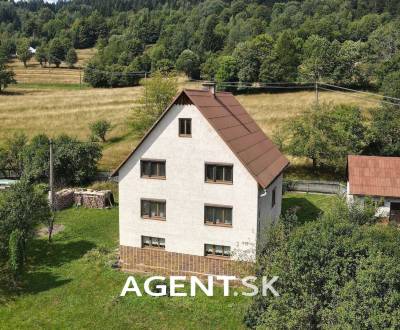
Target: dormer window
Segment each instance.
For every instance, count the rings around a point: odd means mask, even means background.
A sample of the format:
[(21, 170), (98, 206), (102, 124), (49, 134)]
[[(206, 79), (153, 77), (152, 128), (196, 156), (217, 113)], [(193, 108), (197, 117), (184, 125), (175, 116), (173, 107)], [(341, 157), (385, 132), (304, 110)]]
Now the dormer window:
[(190, 118), (179, 118), (179, 136), (182, 137), (191, 137), (192, 133), (191, 120)]

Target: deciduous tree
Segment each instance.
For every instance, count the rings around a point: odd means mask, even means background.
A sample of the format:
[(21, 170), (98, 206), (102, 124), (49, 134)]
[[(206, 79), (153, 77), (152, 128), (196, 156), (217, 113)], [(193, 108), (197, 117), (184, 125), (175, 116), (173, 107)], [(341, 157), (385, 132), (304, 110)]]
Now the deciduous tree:
[(27, 66), (27, 62), (32, 58), (33, 54), (30, 49), (30, 42), (27, 38), (23, 38), (19, 40), (17, 44), (17, 53), (18, 59), (22, 62), (23, 62), (25, 69)]
[(140, 99), (139, 106), (133, 109), (133, 112), (131, 122), (132, 126), (137, 133), (142, 134), (153, 124), (170, 103), (177, 92), (177, 79), (173, 74), (169, 74), (158, 72), (154, 72), (150, 78), (144, 81), (144, 93)]

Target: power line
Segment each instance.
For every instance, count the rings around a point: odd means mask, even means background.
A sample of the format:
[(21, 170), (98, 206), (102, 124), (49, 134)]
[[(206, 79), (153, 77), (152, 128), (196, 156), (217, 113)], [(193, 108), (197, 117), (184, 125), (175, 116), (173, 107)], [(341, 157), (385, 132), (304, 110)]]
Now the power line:
[[(254, 89), (291, 89), (289, 90), (298, 89), (306, 89), (315, 87), (315, 83), (311, 82), (297, 83), (299, 82), (251, 82), (226, 81), (222, 82), (216, 82), (217, 85), (225, 87), (233, 87), (241, 89), (249, 88)], [(362, 94), (396, 101), (400, 101), (400, 99), (375, 93), (362, 91), (326, 83), (318, 82), (318, 88), (326, 91), (333, 92), (349, 96), (350, 97), (361, 99), (368, 102), (379, 102), (391, 105), (400, 106), (399, 104), (382, 100), (371, 100), (347, 93), (321, 87), (321, 85), (334, 88), (339, 89), (358, 94)], [(89, 67), (88, 66), (80, 67), (82, 69), (106, 74), (110, 74), (114, 76), (128, 76), (132, 77), (139, 76), (146, 78), (149, 72), (145, 71), (119, 72), (107, 71)], [(191, 82), (206, 82), (209, 80), (191, 79)], [(66, 62), (51, 55), (50, 57), (60, 62)], [(291, 85), (293, 86), (286, 86)]]
[(379, 102), (387, 104), (396, 106), (400, 106), (400, 104), (398, 104), (382, 100), (373, 100), (364, 98), (359, 96), (353, 95), (350, 93), (343, 92), (330, 89), (325, 88), (323, 87), (319, 87), (319, 89), (327, 91), (334, 93), (337, 93), (351, 97), (363, 100), (368, 102), (375, 103), (375, 104)]
[(357, 93), (364, 94), (368, 95), (375, 96), (383, 97), (387, 99), (391, 99), (393, 100), (400, 101), (400, 99), (398, 98), (387, 96), (385, 96), (381, 94), (369, 92), (361, 91), (356, 90), (348, 88), (335, 85), (331, 84), (323, 83), (318, 83), (322, 85), (323, 85), (340, 89)]

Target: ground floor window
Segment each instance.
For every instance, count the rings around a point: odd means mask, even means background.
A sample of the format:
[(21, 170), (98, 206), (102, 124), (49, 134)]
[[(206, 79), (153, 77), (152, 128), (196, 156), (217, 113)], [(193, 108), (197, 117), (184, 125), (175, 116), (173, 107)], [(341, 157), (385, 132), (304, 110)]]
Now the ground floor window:
[(150, 248), (165, 249), (165, 239), (163, 238), (154, 237), (146, 236), (142, 236), (142, 248)]
[(231, 255), (231, 250), (229, 246), (216, 245), (210, 244), (205, 244), (205, 256), (211, 256), (226, 257), (230, 257)]

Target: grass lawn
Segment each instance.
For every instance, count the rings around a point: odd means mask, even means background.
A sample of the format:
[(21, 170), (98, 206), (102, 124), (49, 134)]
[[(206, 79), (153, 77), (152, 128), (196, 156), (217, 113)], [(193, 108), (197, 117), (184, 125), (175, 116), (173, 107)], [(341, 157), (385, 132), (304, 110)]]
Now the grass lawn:
[(284, 214), (287, 210), (295, 208), (297, 211), (297, 216), (300, 224), (309, 221), (316, 220), (320, 214), (331, 207), (337, 197), (333, 195), (320, 194), (306, 193), (297, 193), (289, 192), (284, 195), (282, 207), (282, 214)]
[[(110, 264), (116, 258), (112, 257), (118, 245), (118, 209), (96, 210), (72, 208), (59, 213), (57, 222), (65, 225), (65, 230), (54, 237), (54, 242), (50, 244), (44, 239), (36, 239), (30, 249), (29, 261), (30, 267), (23, 280), (24, 284), (17, 294), (9, 292), (6, 288), (0, 288), (0, 329), (123, 329), (243, 329), (242, 319), (247, 306), (251, 298), (241, 296), (235, 297), (223, 297), (221, 288), (216, 288), (216, 294), (213, 298), (202, 295), (191, 297), (158, 298), (147, 296), (137, 297), (133, 294), (120, 299), (119, 295), (128, 275), (111, 269)], [(283, 209), (299, 206), (299, 218), (304, 221), (316, 218), (320, 212), (329, 207), (335, 197), (325, 195), (289, 193), (284, 196)], [(136, 275), (141, 289), (145, 278)]]
[[(217, 288), (217, 293), (213, 298), (200, 295), (193, 297), (185, 297), (159, 298), (147, 296), (137, 297), (133, 294), (120, 299), (119, 295), (128, 275), (109, 268), (109, 262), (113, 260), (101, 253), (95, 253), (93, 249), (114, 251), (118, 243), (118, 209), (102, 210), (73, 209), (60, 212), (57, 222), (65, 225), (65, 231), (56, 235), (53, 244), (48, 244), (44, 239), (36, 239), (31, 249), (30, 260), (31, 268), (24, 279), (25, 283), (24, 288), (16, 295), (0, 291), (6, 301), (0, 302), (0, 329), (238, 329), (243, 328), (242, 321), (243, 315), (250, 298), (240, 296), (236, 297), (224, 297), (221, 288)], [(139, 283), (139, 287), (143, 288), (143, 278), (135, 276)]]

